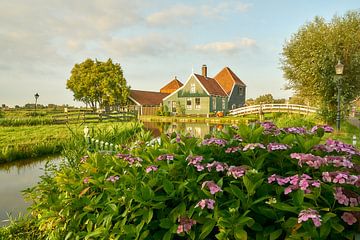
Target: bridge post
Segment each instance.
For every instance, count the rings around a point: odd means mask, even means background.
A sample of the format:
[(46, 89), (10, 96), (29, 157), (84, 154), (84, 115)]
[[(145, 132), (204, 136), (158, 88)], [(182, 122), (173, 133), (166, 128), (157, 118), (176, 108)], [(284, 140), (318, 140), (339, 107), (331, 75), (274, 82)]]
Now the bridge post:
[(262, 108), (262, 104), (260, 104), (259, 111), (259, 121), (262, 122), (264, 121), (264, 114)]

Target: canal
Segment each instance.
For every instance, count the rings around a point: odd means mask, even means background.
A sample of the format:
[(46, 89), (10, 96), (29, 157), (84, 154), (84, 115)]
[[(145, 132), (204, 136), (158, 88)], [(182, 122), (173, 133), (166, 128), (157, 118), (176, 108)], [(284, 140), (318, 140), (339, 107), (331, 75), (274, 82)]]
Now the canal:
[(23, 214), (26, 213), (26, 209), (30, 204), (25, 202), (22, 196), (21, 191), (27, 188), (35, 186), (40, 180), (40, 176), (44, 174), (45, 164), (49, 161), (56, 163), (60, 161), (59, 155), (45, 158), (34, 160), (22, 160), (4, 164), (0, 164), (0, 226), (6, 225), (8, 222), (8, 213), (13, 217), (17, 217), (19, 213)]

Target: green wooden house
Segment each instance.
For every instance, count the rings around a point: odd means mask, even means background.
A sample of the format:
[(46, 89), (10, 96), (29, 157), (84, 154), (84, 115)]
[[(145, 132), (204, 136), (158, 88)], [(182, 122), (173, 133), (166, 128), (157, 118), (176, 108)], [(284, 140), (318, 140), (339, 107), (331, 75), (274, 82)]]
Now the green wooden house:
[(213, 78), (207, 76), (207, 69), (206, 65), (202, 65), (202, 74), (191, 74), (185, 84), (167, 96), (163, 100), (163, 105), (166, 105), (172, 114), (208, 115), (211, 113), (221, 112), (226, 113), (229, 109), (229, 107), (233, 108), (242, 106), (245, 101), (245, 85), (227, 66), (222, 70)]

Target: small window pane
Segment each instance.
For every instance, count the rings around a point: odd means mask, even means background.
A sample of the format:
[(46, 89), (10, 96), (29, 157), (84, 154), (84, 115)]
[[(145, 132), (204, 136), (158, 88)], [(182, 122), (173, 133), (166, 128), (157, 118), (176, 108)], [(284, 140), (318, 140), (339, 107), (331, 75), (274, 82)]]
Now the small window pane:
[(195, 98), (195, 109), (200, 109), (201, 107), (200, 102), (200, 98)]
[(192, 103), (191, 98), (187, 98), (186, 103), (187, 110), (188, 109), (192, 109)]

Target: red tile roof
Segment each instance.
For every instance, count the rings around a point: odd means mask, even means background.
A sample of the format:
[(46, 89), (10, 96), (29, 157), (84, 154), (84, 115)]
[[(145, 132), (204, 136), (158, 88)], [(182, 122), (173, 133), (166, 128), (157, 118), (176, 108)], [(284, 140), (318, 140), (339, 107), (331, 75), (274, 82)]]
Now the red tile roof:
[(138, 103), (143, 106), (147, 106), (160, 105), (160, 103), (162, 103), (163, 98), (164, 98), (169, 95), (168, 93), (152, 92), (148, 91), (134, 90), (130, 90), (130, 96), (129, 96), (131, 100), (135, 100)]
[(160, 90), (161, 93), (171, 93), (175, 91), (182, 86), (184, 85), (175, 77), (175, 79), (174, 79), (169, 83), (162, 88)]
[(228, 96), (227, 95), (215, 79), (203, 76), (198, 74), (194, 74), (196, 77), (201, 83), (210, 95), (224, 96)]
[(236, 75), (230, 68), (226, 67), (222, 69), (214, 78), (222, 87), (226, 92), (228, 94), (230, 94), (234, 84), (237, 84), (242, 86), (246, 86), (240, 79), (240, 78), (236, 76)]

